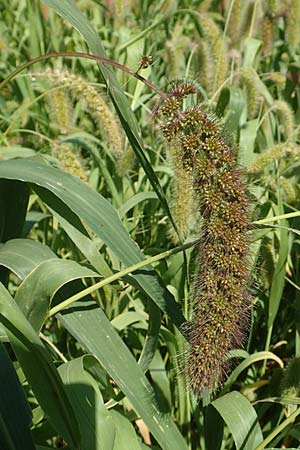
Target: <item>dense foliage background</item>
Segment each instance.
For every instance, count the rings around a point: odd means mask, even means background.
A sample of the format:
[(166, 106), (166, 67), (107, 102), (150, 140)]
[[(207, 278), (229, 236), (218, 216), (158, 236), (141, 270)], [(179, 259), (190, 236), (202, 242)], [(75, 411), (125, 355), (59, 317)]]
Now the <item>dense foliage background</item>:
[[(228, 449), (299, 448), (300, 382), (300, 284), (299, 280), (300, 78), (300, 4), (298, 0), (141, 1), (129, 0), (0, 0), (0, 278), (0, 449), (15, 450), (63, 448), (89, 450), (194, 449)], [(191, 79), (199, 91), (192, 101), (202, 103), (220, 122), (232, 146), (250, 193), (253, 227), (250, 233), (253, 308), (249, 315), (251, 326), (244, 349), (232, 349), (233, 370), (215, 394), (205, 390), (199, 400), (190, 390), (185, 369), (188, 347), (182, 332), (186, 320), (191, 320), (193, 282), (197, 267), (195, 240), (200, 236), (201, 220), (189, 181), (174, 163), (174, 152), (165, 144), (152, 113), (160, 99), (157, 93), (126, 71), (79, 57), (58, 56), (36, 62), (6, 78), (18, 66), (48, 52), (76, 52), (91, 53), (114, 60), (146, 78), (164, 92), (174, 80)]]

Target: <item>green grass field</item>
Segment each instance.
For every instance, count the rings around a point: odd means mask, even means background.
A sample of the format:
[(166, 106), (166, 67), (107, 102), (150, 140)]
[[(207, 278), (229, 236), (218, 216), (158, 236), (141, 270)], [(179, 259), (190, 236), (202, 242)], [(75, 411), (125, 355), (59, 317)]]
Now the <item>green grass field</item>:
[(261, 450), (265, 448), (299, 448), (300, 444), (300, 208), (300, 0), (173, 0), (154, 2), (147, 0), (0, 0), (0, 450), (43, 450), (61, 448), (72, 450)]

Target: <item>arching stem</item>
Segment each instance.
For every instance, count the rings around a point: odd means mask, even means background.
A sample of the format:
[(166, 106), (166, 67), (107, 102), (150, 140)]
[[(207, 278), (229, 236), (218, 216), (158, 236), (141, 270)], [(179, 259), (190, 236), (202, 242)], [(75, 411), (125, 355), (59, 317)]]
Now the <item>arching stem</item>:
[(166, 98), (166, 94), (162, 91), (154, 84), (143, 77), (138, 73), (131, 69), (117, 62), (104, 57), (99, 56), (91, 54), (80, 52), (52, 52), (42, 55), (41, 55), (24, 63), (19, 66), (6, 77), (0, 84), (0, 89), (2, 88), (9, 82), (17, 75), (25, 69), (39, 62), (44, 61), (48, 59), (60, 57), (71, 58), (82, 58), (96, 61), (100, 63), (107, 64), (123, 71), (136, 78), (142, 82), (155, 92), (162, 98)]

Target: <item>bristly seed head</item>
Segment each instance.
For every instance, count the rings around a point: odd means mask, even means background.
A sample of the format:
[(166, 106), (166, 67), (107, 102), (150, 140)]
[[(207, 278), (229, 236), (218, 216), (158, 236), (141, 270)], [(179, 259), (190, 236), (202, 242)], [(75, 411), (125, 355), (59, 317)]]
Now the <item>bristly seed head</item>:
[(175, 84), (156, 109), (156, 114), (161, 120), (161, 130), (167, 141), (175, 145), (178, 162), (182, 167), (192, 173), (193, 185), (202, 219), (201, 234), (199, 248), (199, 269), (196, 276), (193, 294), (193, 318), (186, 333), (190, 347), (188, 366), (188, 372), (192, 389), (200, 396), (204, 387), (214, 390), (219, 387), (229, 369), (228, 352), (232, 349), (243, 344), (247, 330), (248, 318), (252, 300), (246, 289), (250, 278), (248, 267), (249, 244), (248, 233), (250, 228), (248, 198), (240, 170), (237, 165), (233, 152), (218, 122), (199, 106), (183, 109), (183, 99), (190, 94), (198, 93), (193, 83), (185, 82)]

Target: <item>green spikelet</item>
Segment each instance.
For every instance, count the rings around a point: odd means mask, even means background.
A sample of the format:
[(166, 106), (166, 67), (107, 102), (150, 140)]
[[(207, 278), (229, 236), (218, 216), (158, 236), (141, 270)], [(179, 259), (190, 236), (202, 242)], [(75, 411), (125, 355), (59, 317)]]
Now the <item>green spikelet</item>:
[(198, 65), (201, 69), (199, 72), (199, 76), (198, 80), (200, 84), (207, 92), (207, 93), (212, 94), (213, 90), (213, 83), (211, 75), (213, 71), (214, 60), (208, 44), (205, 40), (201, 40), (199, 44), (198, 61)]
[(285, 201), (289, 204), (292, 205), (296, 203), (298, 194), (295, 184), (291, 182), (286, 178), (282, 176), (281, 176), (279, 180), (281, 189), (283, 190), (284, 196)]
[(116, 165), (116, 170), (119, 176), (122, 177), (129, 174), (130, 172), (134, 167), (136, 163), (136, 157), (132, 147), (128, 147), (117, 160)]
[(271, 285), (273, 277), (275, 264), (275, 260), (274, 247), (272, 240), (268, 237), (265, 236), (262, 240), (260, 249), (261, 259), (261, 279), (264, 283), (266, 288), (269, 289)]
[(240, 76), (246, 91), (248, 114), (250, 120), (256, 117), (258, 113), (260, 105), (260, 99), (257, 86), (258, 84), (259, 78), (255, 70), (251, 67), (245, 67), (240, 69)]
[[(300, 394), (300, 358), (293, 358), (289, 363), (283, 374), (281, 385), (281, 396), (284, 398), (289, 398), (294, 399), (299, 398)], [(286, 411), (287, 415), (291, 414), (297, 407), (297, 405), (293, 405), (286, 402)]]
[(248, 260), (249, 246), (248, 239), (249, 221), (248, 217), (249, 213), (248, 200), (241, 174), (232, 151), (217, 122), (212, 118), (199, 105), (182, 111), (182, 99), (191, 93), (196, 92), (196, 88), (190, 83), (175, 85), (157, 109), (162, 121), (161, 129), (166, 139), (172, 146), (176, 145), (184, 168), (193, 173), (193, 188), (202, 218), (201, 235), (199, 243), (199, 271), (196, 276), (193, 298), (193, 318), (187, 335), (190, 346), (188, 369), (191, 386), (199, 396), (204, 388), (216, 389), (222, 381), (229, 368), (228, 351), (242, 344), (246, 333), (251, 300), (247, 290), (249, 279)]
[(1, 29), (0, 36), (0, 50), (2, 62), (3, 62), (6, 60), (8, 53), (9, 46), (5, 38), (5, 34), (1, 32), (3, 31)]
[[(283, 197), (284, 201), (290, 205), (292, 205), (297, 202), (298, 196), (298, 185), (283, 176), (279, 176), (279, 187), (282, 192)], [(272, 172), (268, 175), (262, 175), (257, 173), (262, 184), (270, 189), (271, 191), (276, 192), (278, 191), (278, 185), (277, 180), (273, 177)]]
[[(169, 150), (171, 162), (174, 173), (172, 191), (171, 212), (179, 233), (181, 240), (185, 239), (188, 233), (192, 207), (193, 203), (192, 175), (192, 171), (187, 169), (183, 163), (180, 152), (177, 147)], [(171, 227), (169, 235), (174, 243), (178, 244), (178, 236), (173, 227)]]
[(116, 30), (119, 30), (122, 25), (123, 21), (124, 8), (124, 4), (125, 0), (115, 0), (114, 3), (114, 23)]
[(273, 43), (273, 21), (271, 16), (269, 15), (265, 15), (262, 22), (262, 30), (263, 50), (263, 55), (266, 56), (270, 55), (272, 53)]
[(57, 129), (59, 133), (64, 134), (68, 134), (74, 125), (73, 120), (73, 108), (71, 100), (69, 94), (65, 90), (61, 89), (54, 89), (47, 97), (48, 102), (50, 110), (50, 116), (52, 120), (52, 125)]
[(296, 49), (300, 42), (300, 4), (299, 0), (291, 0), (286, 31), (286, 39), (291, 48), (294, 50)]
[(228, 33), (231, 39), (231, 45), (234, 49), (239, 47), (241, 42), (240, 38), (241, 30), (241, 1), (239, 0), (235, 0), (233, 5), (229, 22), (228, 27)]
[(202, 1), (199, 7), (199, 12), (202, 13), (206, 13), (209, 9), (213, 1), (214, 0), (202, 0)]
[(174, 44), (172, 40), (168, 40), (165, 45), (166, 51), (166, 58), (168, 74), (170, 79), (173, 80), (175, 79), (180, 78), (180, 67), (182, 60), (178, 62), (176, 55), (176, 47)]
[(265, 79), (269, 80), (277, 85), (280, 89), (284, 89), (286, 84), (286, 79), (287, 79), (285, 74), (278, 72), (271, 72), (266, 75)]
[[(228, 69), (228, 64), (227, 49), (224, 41), (222, 32), (215, 22), (210, 16), (206, 14), (202, 14), (200, 17), (200, 22), (203, 33), (205, 37), (205, 41), (207, 45), (207, 51), (211, 54), (212, 62), (212, 69), (209, 73), (208, 84), (206, 87), (209, 95), (212, 95), (220, 86), (225, 80), (227, 75)], [(199, 43), (202, 45), (202, 42)]]
[(57, 142), (55, 142), (52, 148), (52, 154), (59, 162), (59, 164), (63, 170), (73, 175), (79, 177), (83, 181), (88, 181), (88, 175), (84, 167), (84, 164), (82, 159), (78, 152), (74, 151), (74, 149), (68, 144)]
[(266, 150), (261, 154), (257, 158), (255, 162), (250, 166), (247, 169), (248, 174), (257, 174), (261, 172), (269, 165), (275, 161), (273, 160), (279, 160), (287, 156), (300, 157), (300, 146), (290, 143), (285, 143), (283, 144), (277, 144), (270, 148)]
[(167, 62), (168, 77), (172, 80), (182, 78), (182, 71), (184, 63), (184, 50), (188, 47), (190, 42), (187, 36), (182, 35), (182, 26), (178, 21), (173, 30), (172, 34), (171, 39), (166, 42), (165, 46), (166, 50)]
[[(271, 121), (269, 116), (270, 110), (270, 109), (266, 102), (263, 102), (261, 110), (261, 118), (262, 116), (261, 124), (261, 128), (266, 137), (270, 131), (271, 127)], [(273, 130), (272, 128), (272, 132), (273, 134)]]
[(289, 390), (291, 389), (295, 390), (299, 395), (300, 393), (300, 358), (293, 358), (289, 363), (285, 371), (282, 380), (281, 385), (282, 395), (286, 395)]
[(273, 109), (277, 112), (280, 122), (282, 126), (285, 138), (287, 139), (292, 136), (293, 132), (294, 132), (295, 126), (294, 114), (290, 106), (286, 101), (282, 100), (276, 100), (273, 104)]
[(278, 1), (276, 0), (268, 0), (267, 3), (267, 10), (269, 14), (273, 17), (277, 14), (278, 10)]
[(120, 127), (115, 116), (111, 110), (109, 104), (95, 88), (80, 76), (72, 74), (66, 71), (55, 71), (47, 70), (46, 73), (47, 79), (56, 83), (57, 84), (68, 84), (68, 87), (72, 94), (79, 100), (83, 100), (86, 102), (88, 110), (97, 124), (99, 129), (104, 136), (113, 151), (119, 156), (123, 153), (123, 139)]

